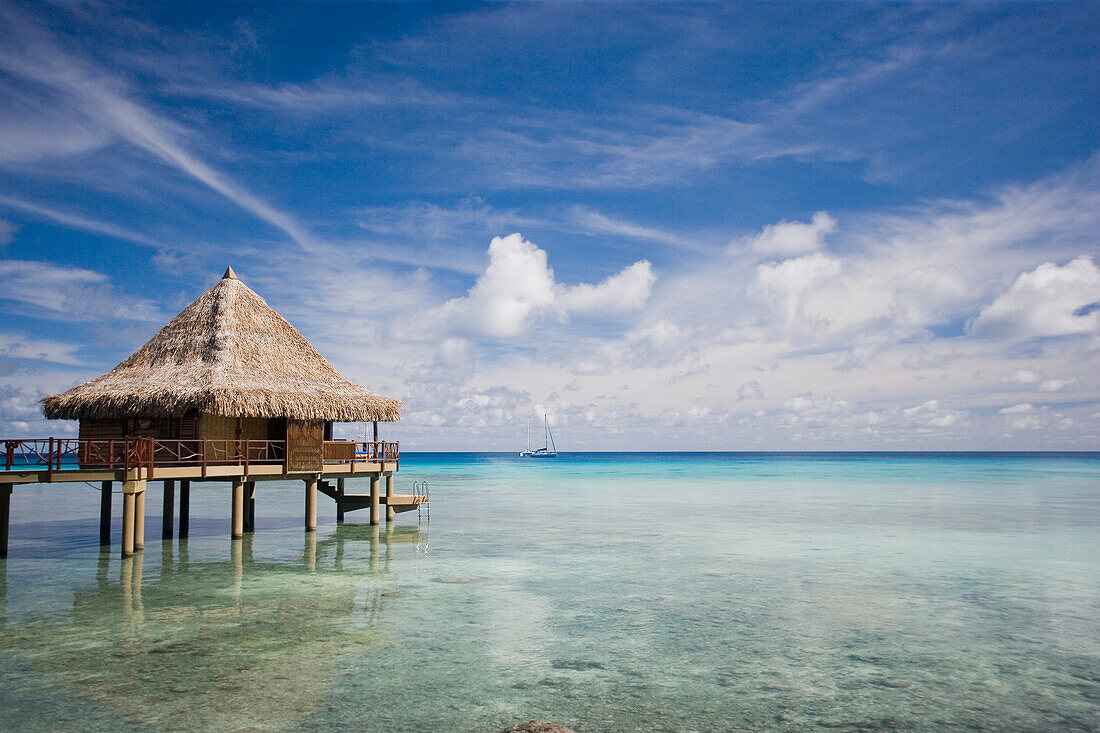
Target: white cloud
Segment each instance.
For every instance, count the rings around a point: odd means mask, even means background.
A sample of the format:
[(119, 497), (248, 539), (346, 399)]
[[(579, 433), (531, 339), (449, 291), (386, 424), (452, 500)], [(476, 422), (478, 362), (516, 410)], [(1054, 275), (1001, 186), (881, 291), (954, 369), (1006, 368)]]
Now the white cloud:
[(142, 234), (121, 226), (44, 206), (6, 195), (0, 195), (0, 204), (11, 207), (60, 224), (76, 229), (104, 235), (114, 238), (124, 240), (151, 247), (160, 248), (160, 244)]
[(0, 219), (0, 246), (6, 245), (13, 241), (16, 230), (16, 226), (8, 220)]
[(1042, 421), (1038, 415), (1029, 415), (1024, 417), (1013, 418), (1010, 422), (1011, 427), (1016, 430), (1036, 430), (1042, 428)]
[(1060, 392), (1080, 384), (1076, 377), (1066, 379), (1048, 379), (1043, 381), (1039, 386), (1039, 392)]
[(1019, 414), (1032, 412), (1035, 409), (1033, 405), (1029, 403), (1021, 403), (1000, 409), (998, 413), (1005, 414)]
[[(54, 38), (21, 13), (12, 8), (0, 5), (0, 14), (6, 26), (7, 43), (0, 47), (0, 68), (13, 77), (42, 87), (55, 97), (64, 99), (65, 130), (59, 130), (49, 155), (65, 155), (103, 145), (112, 140), (122, 140), (142, 150), (220, 194), (254, 216), (280, 230), (305, 250), (315, 252), (322, 248), (322, 243), (290, 215), (278, 209), (197, 156), (181, 142), (186, 132), (180, 125), (149, 110), (131, 99), (122, 81), (94, 63), (66, 52)], [(71, 128), (82, 133), (74, 136), (63, 134)], [(45, 157), (36, 148), (35, 157)]]
[(138, 321), (160, 321), (163, 317), (156, 305), (145, 298), (116, 294), (106, 275), (80, 268), (67, 268), (41, 262), (13, 260), (0, 260), (0, 298), (34, 307), (40, 316), (73, 320), (90, 320), (107, 317)]
[(765, 395), (761, 384), (755, 380), (750, 380), (740, 385), (737, 391), (737, 396), (738, 400), (755, 399), (763, 399)]
[(1009, 384), (1030, 385), (1038, 383), (1044, 378), (1041, 373), (1031, 370), (1016, 370), (1010, 375), (1002, 377), (1001, 381)]
[(638, 309), (648, 298), (655, 278), (649, 261), (639, 261), (596, 285), (584, 284), (565, 286), (556, 282), (545, 251), (516, 233), (505, 237), (494, 237), (489, 246), (489, 265), (466, 296), (447, 301), (431, 318), (457, 332), (496, 338), (508, 338), (520, 335), (541, 317), (553, 315), (562, 318), (574, 313), (580, 315), (615, 315)]
[(569, 211), (570, 220), (586, 232), (594, 234), (607, 234), (641, 240), (651, 241), (685, 249), (701, 251), (705, 249), (698, 242), (675, 233), (652, 227), (648, 227), (624, 220), (611, 217), (586, 207), (576, 206)]
[(765, 227), (759, 234), (734, 241), (730, 244), (731, 248), (747, 248), (754, 252), (769, 257), (784, 258), (795, 257), (816, 252), (823, 248), (825, 236), (837, 230), (837, 221), (824, 211), (820, 211), (814, 214), (811, 222), (807, 223), (786, 220)]
[(648, 298), (656, 278), (650, 262), (643, 260), (630, 265), (619, 273), (605, 279), (596, 285), (580, 284), (567, 288), (559, 294), (558, 303), (567, 312), (585, 315), (604, 315), (625, 313), (636, 310), (643, 306)]
[(79, 364), (80, 362), (74, 355), (79, 347), (73, 344), (67, 344), (51, 340), (32, 338), (17, 334), (0, 333), (0, 357), (45, 361), (63, 364)]
[(1096, 267), (1091, 256), (1082, 254), (1063, 266), (1047, 261), (1031, 271), (1020, 274), (1011, 287), (983, 309), (971, 327), (971, 333), (980, 337), (1025, 339), (1093, 334), (1100, 331), (1100, 269)]
[(795, 333), (811, 328), (822, 318), (812, 309), (806, 307), (806, 295), (842, 272), (840, 259), (818, 252), (778, 263), (767, 263), (758, 265), (754, 282), (749, 291), (757, 294), (772, 304), (775, 322)]

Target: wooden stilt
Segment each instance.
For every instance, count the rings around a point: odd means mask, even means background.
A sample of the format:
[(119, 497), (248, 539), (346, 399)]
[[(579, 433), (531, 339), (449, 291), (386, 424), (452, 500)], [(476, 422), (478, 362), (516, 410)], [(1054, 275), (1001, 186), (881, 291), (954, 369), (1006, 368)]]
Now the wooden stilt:
[(340, 523), (344, 522), (344, 508), (342, 499), (345, 489), (345, 479), (341, 478), (337, 478), (337, 493), (338, 497), (336, 503), (336, 514), (337, 522)]
[(317, 524), (317, 492), (318, 478), (312, 478), (305, 481), (306, 486), (305, 497), (305, 527), (306, 531), (315, 531)]
[(180, 539), (185, 538), (189, 535), (189, 503), (190, 481), (186, 480), (181, 480), (180, 484), (179, 509), (179, 526), (178, 530)]
[(100, 520), (100, 528), (99, 541), (101, 546), (110, 546), (110, 540), (112, 501), (113, 481), (103, 481), (101, 485)]
[(244, 482), (239, 479), (234, 479), (232, 489), (232, 524), (231, 537), (235, 540), (243, 537), (244, 515)]
[(375, 475), (370, 477), (370, 524), (375, 525), (379, 524), (379, 511), (380, 507), (379, 488), (379, 477)]
[(144, 550), (145, 524), (146, 480), (140, 480), (136, 482), (137, 488), (134, 495), (135, 499), (134, 520), (134, 551)]
[(132, 481), (124, 481), (123, 499), (122, 554), (123, 558), (132, 556), (134, 552), (135, 518), (135, 495)]
[(0, 487), (0, 558), (6, 558), (8, 551), (9, 526), (10, 518), (10, 498), (13, 491), (12, 486), (8, 485)]
[(394, 493), (394, 481), (392, 473), (387, 473), (385, 477), (385, 490), (387, 499), (386, 520), (388, 523), (394, 521), (396, 513), (390, 502)]
[(175, 495), (175, 480), (163, 480), (163, 501), (162, 524), (162, 539), (171, 539), (173, 536), (173, 530)]
[(245, 516), (245, 531), (251, 533), (255, 531), (256, 481), (248, 481), (245, 486), (246, 511)]

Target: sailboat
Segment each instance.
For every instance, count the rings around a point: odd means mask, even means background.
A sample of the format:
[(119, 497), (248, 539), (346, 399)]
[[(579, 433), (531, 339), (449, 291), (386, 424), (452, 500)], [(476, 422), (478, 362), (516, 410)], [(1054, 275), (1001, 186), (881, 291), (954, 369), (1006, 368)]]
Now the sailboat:
[(541, 458), (557, 457), (556, 448), (546, 415), (544, 413), (544, 447), (531, 450), (530, 431), (529, 419), (527, 422), (527, 441), (528, 445), (527, 450), (520, 452), (520, 457)]

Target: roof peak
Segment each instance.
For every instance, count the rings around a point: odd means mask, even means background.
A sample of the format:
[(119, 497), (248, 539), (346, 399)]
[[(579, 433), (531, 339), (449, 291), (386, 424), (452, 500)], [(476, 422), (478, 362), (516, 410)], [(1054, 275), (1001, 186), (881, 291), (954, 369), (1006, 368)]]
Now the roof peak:
[(229, 266), (225, 272), (222, 279), (224, 280), (228, 279), (233, 280), (239, 280), (239, 279), (231, 266)]

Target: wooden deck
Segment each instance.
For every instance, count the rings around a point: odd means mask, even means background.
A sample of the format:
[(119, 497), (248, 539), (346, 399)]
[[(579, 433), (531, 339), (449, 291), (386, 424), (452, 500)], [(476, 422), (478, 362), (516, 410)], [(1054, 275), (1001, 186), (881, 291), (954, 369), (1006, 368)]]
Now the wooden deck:
[[(123, 556), (143, 549), (147, 485), (150, 480), (163, 482), (162, 539), (173, 537), (177, 484), (179, 491), (179, 537), (188, 533), (190, 484), (197, 482), (216, 482), (230, 485), (231, 538), (238, 539), (254, 529), (257, 482), (301, 479), (305, 486), (305, 531), (316, 530), (317, 492), (335, 499), (339, 522), (347, 511), (370, 509), (370, 524), (379, 524), (384, 507), (386, 521), (393, 521), (395, 514), (419, 508), (429, 502), (426, 493), (395, 494), (394, 477), (401, 463), (398, 442), (325, 441), (314, 465), (303, 466), (298, 455), (293, 466), (285, 457), (285, 441), (225, 440), (164, 441), (148, 438), (109, 440), (48, 439), (0, 440), (4, 451), (0, 464), (0, 557), (6, 557), (11, 494), (17, 485), (70, 482), (95, 482), (101, 484), (100, 543), (110, 544), (111, 498), (114, 482), (122, 483), (123, 505)], [(368, 493), (346, 493), (347, 479), (363, 479), (369, 482)], [(384, 479), (385, 492), (379, 487)]]

